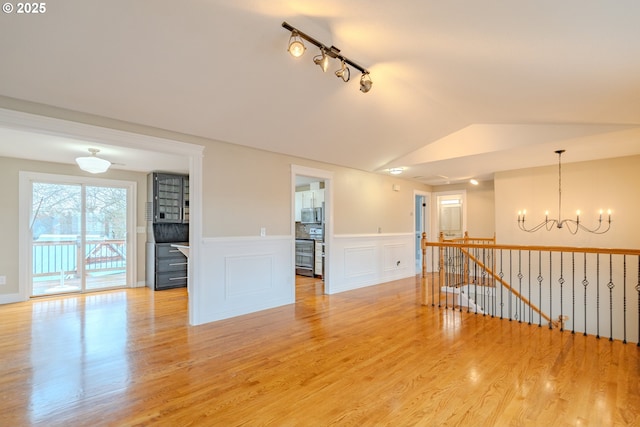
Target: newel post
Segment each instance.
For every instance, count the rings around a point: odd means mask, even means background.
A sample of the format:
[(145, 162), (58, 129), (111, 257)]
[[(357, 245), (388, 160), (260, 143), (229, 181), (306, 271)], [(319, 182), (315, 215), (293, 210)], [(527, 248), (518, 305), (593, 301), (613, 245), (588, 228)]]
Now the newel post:
[[(439, 247), (439, 290), (440, 288), (441, 290), (445, 283), (445, 270), (444, 265), (445, 267), (444, 258), (444, 252), (445, 248), (441, 245)], [(442, 243), (444, 242), (444, 233), (440, 232), (439, 238), (439, 242)]]
[(426, 257), (427, 249), (426, 242), (427, 244), (426, 232), (422, 232), (421, 239), (422, 262), (422, 277), (425, 278), (427, 274), (427, 259)]
[[(462, 281), (459, 283), (462, 285), (470, 285), (470, 274), (468, 262), (467, 257), (465, 254), (465, 250), (471, 250), (468, 248), (462, 248), (460, 252), (462, 256), (462, 269), (463, 273)], [(468, 231), (464, 231), (464, 243), (469, 244), (471, 239), (469, 238)]]

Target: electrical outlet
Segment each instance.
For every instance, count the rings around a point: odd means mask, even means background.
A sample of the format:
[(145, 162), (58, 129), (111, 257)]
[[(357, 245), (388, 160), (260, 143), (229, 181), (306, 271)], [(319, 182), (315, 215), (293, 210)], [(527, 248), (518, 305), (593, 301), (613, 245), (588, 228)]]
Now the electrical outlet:
[(0, 285), (6, 285), (6, 276), (2, 275), (4, 276), (0, 276)]

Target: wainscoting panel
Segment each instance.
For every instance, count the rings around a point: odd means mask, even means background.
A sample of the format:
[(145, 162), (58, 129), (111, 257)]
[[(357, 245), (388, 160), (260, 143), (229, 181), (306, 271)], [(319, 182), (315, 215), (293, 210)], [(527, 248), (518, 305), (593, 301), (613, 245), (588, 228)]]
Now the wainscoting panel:
[(351, 279), (374, 275), (376, 271), (375, 261), (376, 251), (376, 246), (361, 246), (363, 247), (354, 246), (344, 248), (344, 265), (345, 277)]
[(329, 254), (330, 270), (330, 279), (325, 291), (331, 294), (378, 284), (415, 275), (414, 235), (410, 233), (392, 234), (348, 235), (337, 235), (332, 239)]
[(249, 237), (205, 238), (202, 242), (200, 259), (205, 261), (194, 267), (199, 269), (198, 295), (195, 324), (210, 322), (292, 303), (295, 301), (295, 284), (293, 258), (294, 238), (290, 236), (270, 236), (268, 237)]
[(406, 246), (403, 244), (383, 244), (383, 268), (385, 272), (395, 271), (401, 266), (404, 259), (404, 253), (406, 250)]
[(274, 254), (265, 254), (263, 255), (235, 256), (230, 256), (225, 258), (225, 294), (228, 299), (237, 298), (243, 298), (258, 293), (271, 291), (273, 287), (273, 266)]

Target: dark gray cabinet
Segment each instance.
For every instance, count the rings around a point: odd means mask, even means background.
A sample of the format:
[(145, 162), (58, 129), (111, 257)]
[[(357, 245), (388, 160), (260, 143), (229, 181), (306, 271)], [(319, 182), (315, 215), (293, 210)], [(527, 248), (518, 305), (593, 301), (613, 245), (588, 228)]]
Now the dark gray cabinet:
[(148, 195), (147, 218), (148, 222), (146, 252), (146, 285), (152, 289), (159, 290), (187, 286), (188, 278), (188, 260), (176, 247), (171, 247), (172, 243), (188, 244), (189, 236), (189, 175), (184, 175), (159, 172), (153, 172), (148, 175), (147, 188)]
[(172, 243), (147, 243), (147, 262), (146, 271), (147, 275), (146, 280), (147, 285), (153, 289), (158, 290), (187, 286), (188, 268), (188, 262), (187, 257), (180, 252), (177, 248), (171, 246)]
[(151, 189), (150, 194), (152, 197), (150, 202), (152, 213), (152, 221), (155, 223), (188, 223), (189, 219), (189, 177), (186, 175), (181, 175), (155, 172), (148, 175), (148, 188)]

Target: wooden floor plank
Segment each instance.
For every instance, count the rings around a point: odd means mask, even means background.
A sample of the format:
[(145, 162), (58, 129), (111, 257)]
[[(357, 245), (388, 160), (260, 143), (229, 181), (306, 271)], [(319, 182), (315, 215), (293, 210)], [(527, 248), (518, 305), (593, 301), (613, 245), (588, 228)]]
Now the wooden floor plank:
[(139, 425), (194, 426), (318, 425), (361, 426), (366, 425), (571, 426), (640, 425), (640, 351), (637, 346), (475, 314), (420, 304), (425, 296), (420, 279), (411, 278), (329, 296), (323, 294), (323, 281), (299, 276), (295, 304), (195, 327), (187, 325), (187, 295), (184, 288), (155, 292), (141, 288), (35, 300), (0, 307), (0, 426), (46, 425), (51, 426)]

